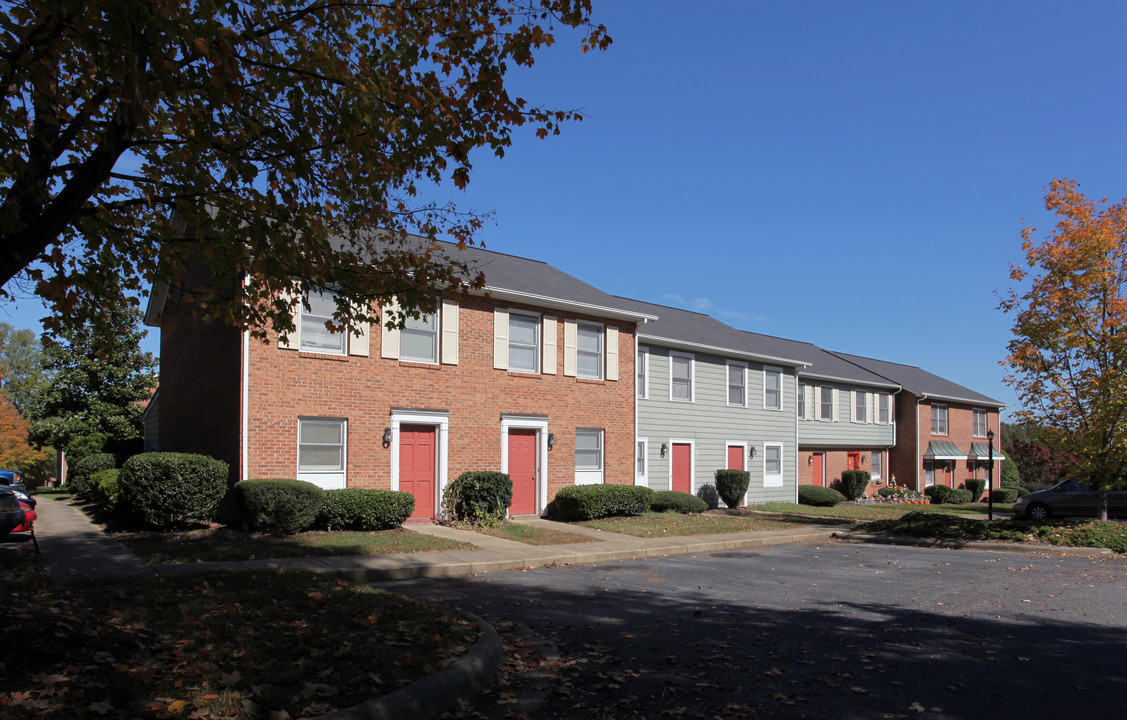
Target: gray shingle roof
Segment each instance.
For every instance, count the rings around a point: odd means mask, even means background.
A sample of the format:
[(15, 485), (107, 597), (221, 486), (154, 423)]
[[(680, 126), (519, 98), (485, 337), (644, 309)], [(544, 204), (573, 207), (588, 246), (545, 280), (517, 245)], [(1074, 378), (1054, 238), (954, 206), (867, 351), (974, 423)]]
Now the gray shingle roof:
[(926, 396), (939, 399), (963, 402), (1001, 408), (1006, 404), (917, 367), (838, 352), (832, 352), (838, 357), (850, 362), (899, 384), (907, 391), (921, 397)]

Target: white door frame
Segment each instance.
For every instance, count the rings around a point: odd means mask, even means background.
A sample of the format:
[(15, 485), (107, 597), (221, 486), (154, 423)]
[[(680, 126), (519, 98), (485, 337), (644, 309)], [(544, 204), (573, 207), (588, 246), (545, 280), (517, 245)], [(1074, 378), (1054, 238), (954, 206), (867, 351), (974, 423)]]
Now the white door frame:
[(390, 482), (391, 490), (398, 491), (400, 480), (400, 429), (403, 424), (431, 426), (436, 428), (435, 499), (436, 516), (442, 516), (441, 498), (448, 481), (448, 435), (449, 417), (446, 411), (431, 411), (414, 409), (408, 410), (391, 409), (391, 426), (392, 432)]
[(535, 506), (538, 513), (543, 511), (548, 491), (548, 465), (547, 461), (548, 451), (547, 445), (548, 429), (548, 420), (546, 416), (526, 415), (515, 415), (502, 415), (500, 443), (501, 471), (507, 474), (509, 470), (508, 443), (510, 429), (531, 429), (537, 431), (536, 445), (537, 449), (536, 471), (537, 475), (536, 490), (536, 501)]

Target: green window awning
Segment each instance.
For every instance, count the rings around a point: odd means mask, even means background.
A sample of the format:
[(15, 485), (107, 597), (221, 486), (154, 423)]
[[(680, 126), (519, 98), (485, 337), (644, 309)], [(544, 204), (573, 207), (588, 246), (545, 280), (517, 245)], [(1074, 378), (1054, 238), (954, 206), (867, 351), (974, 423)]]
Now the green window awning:
[[(969, 457), (973, 459), (985, 461), (989, 461), (989, 447), (987, 443), (972, 443)], [(994, 448), (993, 453), (993, 457), (995, 461), (1002, 460), (1006, 458), (999, 448)]]
[(924, 454), (924, 459), (929, 460), (962, 460), (967, 458), (967, 455), (960, 450), (955, 443), (948, 441), (930, 441)]

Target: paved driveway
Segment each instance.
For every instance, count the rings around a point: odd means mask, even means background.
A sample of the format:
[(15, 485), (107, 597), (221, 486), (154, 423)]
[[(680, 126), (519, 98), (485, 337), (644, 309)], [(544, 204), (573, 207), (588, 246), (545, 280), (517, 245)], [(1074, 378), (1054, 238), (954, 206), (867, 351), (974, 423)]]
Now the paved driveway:
[(781, 546), (759, 550), (382, 584), (394, 591), (460, 606), (494, 620), (512, 619), (556, 640), (563, 657), (555, 691), (532, 717), (885, 718), (1065, 718), (1116, 715), (1127, 702), (1127, 559), (1040, 556), (832, 543), (822, 546)]

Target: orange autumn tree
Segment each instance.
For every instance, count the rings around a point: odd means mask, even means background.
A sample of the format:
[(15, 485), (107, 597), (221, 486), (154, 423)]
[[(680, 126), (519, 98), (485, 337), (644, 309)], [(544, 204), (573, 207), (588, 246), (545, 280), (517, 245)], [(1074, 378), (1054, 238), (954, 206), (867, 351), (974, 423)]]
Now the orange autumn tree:
[(4, 397), (0, 394), (0, 467), (5, 468), (23, 470), (29, 466), (47, 458), (47, 452), (38, 450), (28, 444), (28, 428), (29, 424)]
[(1022, 230), (1025, 264), (1011, 266), (1010, 278), (1014, 284), (999, 307), (1016, 318), (1005, 364), (1011, 370), (1005, 380), (1017, 391), (1022, 406), (1015, 418), (1039, 427), (1038, 440), (1067, 459), (1070, 470), (1098, 491), (1098, 518), (1107, 521), (1108, 491), (1127, 485), (1127, 298), (1124, 294), (1127, 280), (1127, 199), (1113, 205), (1086, 199), (1073, 179), (1053, 180), (1046, 192), (1045, 207), (1059, 218), (1054, 230), (1038, 242), (1034, 238), (1036, 227)]

